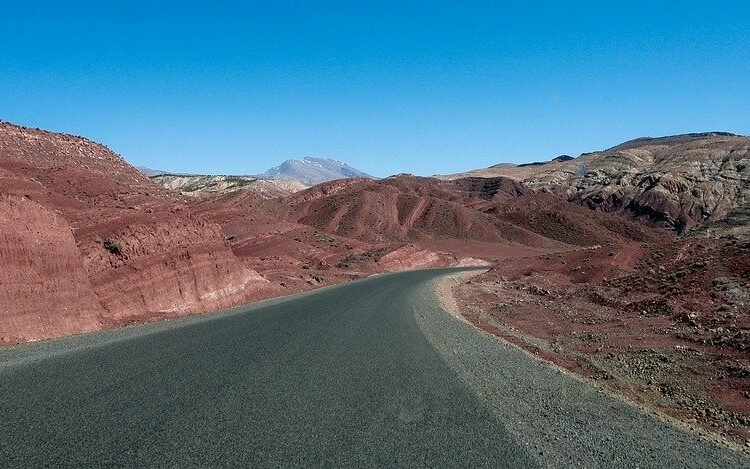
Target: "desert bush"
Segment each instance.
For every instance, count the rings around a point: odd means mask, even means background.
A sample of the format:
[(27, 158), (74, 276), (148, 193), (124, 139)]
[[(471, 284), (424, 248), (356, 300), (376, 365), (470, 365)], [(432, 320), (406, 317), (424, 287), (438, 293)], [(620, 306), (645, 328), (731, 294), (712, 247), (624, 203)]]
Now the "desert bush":
[(109, 238), (103, 241), (103, 245), (106, 250), (115, 255), (120, 256), (122, 255), (123, 251), (122, 245), (119, 240), (113, 238)]

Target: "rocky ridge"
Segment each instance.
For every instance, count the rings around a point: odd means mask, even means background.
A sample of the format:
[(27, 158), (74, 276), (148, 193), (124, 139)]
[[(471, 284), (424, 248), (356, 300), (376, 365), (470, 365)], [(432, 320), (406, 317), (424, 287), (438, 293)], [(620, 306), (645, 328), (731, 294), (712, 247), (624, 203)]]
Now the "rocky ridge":
[(252, 176), (210, 175), (180, 175), (166, 173), (150, 176), (151, 180), (164, 187), (190, 196), (202, 197), (213, 194), (230, 192), (238, 190), (249, 190), (265, 198), (284, 197), (309, 187), (297, 181), (286, 179), (262, 179)]
[(603, 151), (584, 154), (577, 158), (565, 161), (554, 161), (540, 165), (501, 165), (450, 177), (464, 177), (468, 174), (484, 177), (506, 176), (523, 182), (526, 186), (555, 193), (577, 203), (596, 210), (623, 213), (654, 226), (671, 228), (681, 232), (705, 223), (720, 220), (736, 208), (750, 201), (750, 138), (724, 132), (708, 132), (655, 138), (638, 138)]

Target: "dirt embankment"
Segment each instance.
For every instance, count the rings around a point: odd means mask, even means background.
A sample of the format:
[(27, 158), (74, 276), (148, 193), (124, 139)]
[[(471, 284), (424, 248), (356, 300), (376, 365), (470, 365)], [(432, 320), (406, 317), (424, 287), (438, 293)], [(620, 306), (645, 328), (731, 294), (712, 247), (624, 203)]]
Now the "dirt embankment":
[(452, 291), (463, 317), (480, 328), (518, 345), (541, 357), (597, 382), (604, 388), (657, 413), (678, 420), (746, 450), (750, 449), (750, 275), (750, 244), (733, 240), (690, 238), (624, 244), (618, 247), (595, 247), (507, 260), (485, 273), (453, 287)]

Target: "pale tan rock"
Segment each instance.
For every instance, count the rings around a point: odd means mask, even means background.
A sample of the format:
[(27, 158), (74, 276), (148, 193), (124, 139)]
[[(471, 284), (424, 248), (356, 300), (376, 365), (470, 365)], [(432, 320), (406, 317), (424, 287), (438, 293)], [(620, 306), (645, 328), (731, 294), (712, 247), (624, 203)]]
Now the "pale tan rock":
[(648, 139), (636, 139), (604, 151), (585, 154), (573, 160), (530, 166), (501, 165), (468, 173), (475, 176), (490, 177), (505, 176), (521, 181), (528, 186), (562, 195), (568, 199), (594, 209), (612, 212), (621, 212), (640, 219), (652, 225), (673, 228), (679, 231), (691, 228), (706, 222), (720, 220), (735, 208), (750, 201), (750, 138), (724, 133), (705, 133)]

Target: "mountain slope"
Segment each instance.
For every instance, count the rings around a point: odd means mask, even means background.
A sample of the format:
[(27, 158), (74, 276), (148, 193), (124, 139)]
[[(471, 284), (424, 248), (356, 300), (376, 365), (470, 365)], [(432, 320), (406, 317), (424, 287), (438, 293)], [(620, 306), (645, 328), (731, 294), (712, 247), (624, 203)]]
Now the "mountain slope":
[(295, 180), (281, 179), (259, 179), (253, 176), (207, 175), (188, 175), (160, 174), (149, 177), (155, 182), (169, 189), (177, 191), (185, 195), (196, 196), (204, 196), (212, 194), (232, 192), (238, 190), (248, 190), (256, 193), (263, 197), (268, 198), (284, 197), (309, 187)]
[(307, 186), (311, 186), (325, 182), (334, 180), (350, 178), (372, 178), (371, 176), (344, 163), (336, 160), (325, 158), (317, 158), (308, 157), (298, 160), (287, 160), (280, 165), (270, 169), (256, 176), (261, 179), (285, 179), (297, 181)]
[(62, 335), (132, 322), (209, 310), (241, 303), (271, 293), (269, 283), (240, 260), (227, 245), (219, 225), (190, 212), (190, 207), (177, 195), (155, 184), (104, 146), (83, 138), (31, 129), (2, 122), (0, 126), (0, 240), (0, 320), (0, 342), (10, 343)]
[(544, 249), (649, 240), (650, 236), (643, 227), (611, 215), (595, 214), (589, 210), (568, 203), (556, 196), (537, 192), (507, 178), (468, 178), (449, 181), (409, 176), (397, 176), (378, 181), (363, 180), (336, 181), (317, 186), (290, 196), (285, 202), (290, 211), (290, 219), (335, 234), (372, 242), (402, 240), (427, 244), (435, 240), (456, 239), (505, 244), (513, 243), (522, 246)]
[[(500, 165), (467, 173), (475, 176), (488, 177), (506, 176), (521, 181), (528, 186), (556, 193), (571, 201), (597, 210), (623, 213), (653, 225), (682, 231), (709, 221), (721, 220), (733, 209), (750, 201), (750, 138), (724, 132), (707, 132), (655, 138), (641, 138), (632, 140), (603, 151), (584, 154), (574, 160), (556, 161), (541, 165)], [(446, 178), (464, 177), (464, 173)]]

